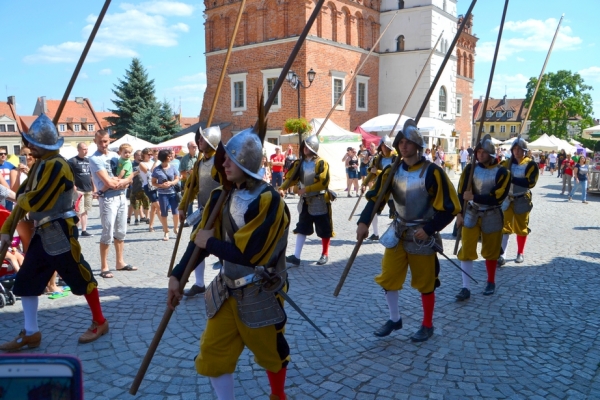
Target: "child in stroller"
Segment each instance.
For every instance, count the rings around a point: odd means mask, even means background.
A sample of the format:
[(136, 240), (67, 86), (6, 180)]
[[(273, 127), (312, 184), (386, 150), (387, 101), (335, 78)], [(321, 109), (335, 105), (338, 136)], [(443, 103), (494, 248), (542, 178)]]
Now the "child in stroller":
[[(23, 256), (18, 249), (19, 241), (18, 236), (13, 242), (7, 253), (6, 257), (3, 261), (0, 267), (0, 308), (2, 308), (6, 305), (14, 305), (17, 299), (15, 295), (13, 294), (12, 289), (16, 275), (23, 261)], [(3, 213), (0, 209), (0, 215)]]

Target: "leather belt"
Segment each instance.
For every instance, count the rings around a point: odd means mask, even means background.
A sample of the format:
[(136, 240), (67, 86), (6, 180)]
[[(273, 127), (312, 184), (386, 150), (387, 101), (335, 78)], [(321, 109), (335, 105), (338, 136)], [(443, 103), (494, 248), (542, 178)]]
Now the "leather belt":
[(524, 197), (529, 193), (527, 192), (524, 193), (519, 195), (513, 196), (515, 195), (510, 195), (510, 194), (508, 195), (509, 199), (514, 200), (514, 199), (518, 199)]
[(76, 211), (72, 210), (64, 212), (45, 217), (39, 220), (35, 220), (33, 224), (37, 227), (40, 226), (57, 219), (65, 219), (74, 217), (77, 215)]
[[(223, 281), (229, 289), (240, 289), (251, 284), (256, 280), (261, 279), (257, 275), (253, 273), (237, 279), (232, 279), (223, 274), (221, 274)], [(269, 273), (273, 273), (275, 268), (265, 268)]]
[(303, 196), (304, 198), (318, 196), (318, 195), (322, 195), (326, 193), (326, 190), (321, 190), (323, 191), (315, 192), (305, 193)]
[(471, 206), (476, 212), (481, 213), (486, 213), (486, 212), (494, 210), (498, 208), (501, 208), (501, 205), (493, 206), (488, 207), (483, 209), (479, 206), (474, 203), (470, 202), (469, 201), (469, 206)]

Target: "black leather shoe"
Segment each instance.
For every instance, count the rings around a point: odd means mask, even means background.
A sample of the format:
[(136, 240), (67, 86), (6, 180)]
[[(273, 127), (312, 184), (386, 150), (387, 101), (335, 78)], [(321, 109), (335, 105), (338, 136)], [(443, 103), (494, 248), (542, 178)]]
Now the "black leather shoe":
[(393, 320), (388, 320), (383, 326), (376, 331), (374, 333), (375, 336), (380, 337), (384, 337), (390, 335), (392, 331), (398, 330), (402, 328), (402, 320), (401, 318), (396, 322), (391, 321)]
[(294, 256), (296, 255), (291, 255), (286, 257), (286, 262), (293, 265), (294, 266), (300, 266), (301, 260), (296, 257)]
[(524, 262), (524, 258), (523, 254), (518, 254), (516, 259), (515, 262), (518, 263), (522, 263)]
[(186, 228), (190, 226), (188, 223), (189, 222), (184, 222), (183, 227)]
[(194, 284), (190, 289), (185, 291), (183, 296), (192, 297), (205, 292), (205, 286), (199, 286)]
[(317, 260), (317, 265), (323, 265), (327, 263), (328, 261), (328, 256), (326, 255), (322, 255), (318, 261)]
[(469, 289), (465, 288), (462, 288), (458, 294), (455, 297), (457, 301), (463, 301), (469, 299), (471, 294)]
[(483, 291), (483, 295), (487, 296), (492, 295), (495, 293), (495, 283), (487, 282), (487, 284), (485, 290)]
[(374, 234), (372, 234), (368, 239), (373, 241), (377, 241), (379, 240), (379, 236)]
[(503, 256), (500, 256), (497, 261), (497, 265), (498, 267), (502, 267), (506, 262)]
[(411, 340), (414, 342), (422, 342), (426, 341), (432, 336), (434, 332), (434, 328), (433, 326), (429, 328), (422, 325), (420, 329), (412, 336), (411, 335)]

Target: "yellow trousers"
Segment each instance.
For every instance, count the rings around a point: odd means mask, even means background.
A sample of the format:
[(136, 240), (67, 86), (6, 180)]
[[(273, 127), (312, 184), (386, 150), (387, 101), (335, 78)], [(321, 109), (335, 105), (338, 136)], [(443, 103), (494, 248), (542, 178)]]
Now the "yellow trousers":
[(439, 265), (435, 254), (429, 255), (418, 255), (410, 254), (405, 251), (401, 240), (395, 248), (390, 249), (386, 248), (384, 254), (382, 261), (382, 269), (381, 274), (375, 277), (375, 282), (381, 286), (384, 290), (389, 291), (401, 290), (405, 281), (408, 269), (410, 267), (412, 279), (411, 280), (411, 286), (422, 293), (429, 293), (434, 291), (435, 287), (439, 286), (438, 278), (439, 270)]
[(514, 234), (522, 236), (527, 236), (529, 233), (528, 225), (529, 223), (529, 216), (530, 212), (525, 213), (521, 214), (514, 214), (513, 203), (511, 200), (509, 207), (504, 213), (504, 226), (502, 232), (504, 234)]
[(477, 246), (480, 234), (482, 238), (482, 243), (481, 256), (486, 260), (495, 260), (499, 258), (501, 249), (501, 244), (503, 231), (501, 229), (496, 232), (487, 234), (482, 232), (481, 227), (482, 218), (478, 218), (477, 224), (472, 228), (462, 227), (462, 233), (461, 248), (458, 253), (457, 258), (462, 261), (472, 261), (478, 259), (477, 250)]
[(283, 335), (285, 325), (285, 321), (280, 324), (267, 326), (260, 328), (251, 328), (245, 325), (238, 316), (237, 302), (235, 298), (229, 297), (215, 316), (207, 321), (206, 327), (200, 342), (200, 352), (195, 361), (196, 371), (202, 376), (215, 377), (235, 372), (237, 361), (245, 346), (254, 354), (255, 362), (267, 370), (276, 373), (289, 361), (289, 347)]

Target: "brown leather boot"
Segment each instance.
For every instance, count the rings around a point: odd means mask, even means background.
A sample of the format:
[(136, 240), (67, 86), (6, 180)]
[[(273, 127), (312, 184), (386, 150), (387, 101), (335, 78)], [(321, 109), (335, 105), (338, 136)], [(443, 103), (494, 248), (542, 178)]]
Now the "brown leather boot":
[(92, 324), (88, 330), (81, 335), (78, 342), (83, 344), (92, 342), (96, 340), (103, 335), (109, 332), (109, 327), (108, 320), (104, 320), (106, 321), (101, 325), (94, 321), (92, 321)]
[(15, 339), (9, 342), (4, 343), (0, 345), (0, 350), (11, 352), (17, 351), (26, 346), (29, 348), (36, 348), (40, 345), (42, 337), (41, 332), (39, 331), (31, 335), (26, 335), (26, 331), (23, 329)]

